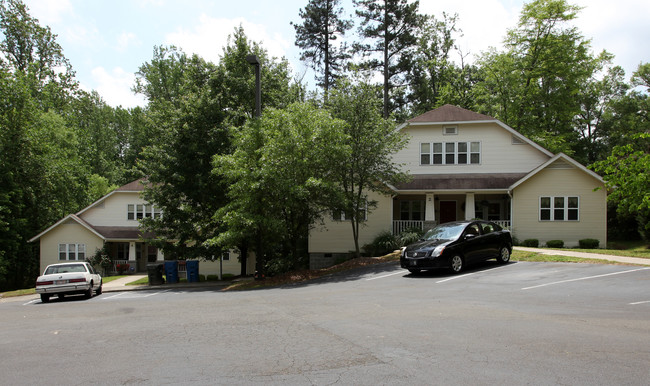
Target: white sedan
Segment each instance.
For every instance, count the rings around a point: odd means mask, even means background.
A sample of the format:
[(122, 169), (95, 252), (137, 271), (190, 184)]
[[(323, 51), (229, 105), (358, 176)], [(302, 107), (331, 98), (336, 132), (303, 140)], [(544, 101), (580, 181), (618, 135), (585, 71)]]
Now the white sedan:
[(98, 296), (102, 291), (102, 279), (88, 262), (70, 262), (68, 263), (53, 264), (47, 266), (42, 276), (39, 276), (36, 281), (36, 292), (40, 294), (42, 302), (48, 302), (51, 295), (58, 295), (59, 299), (69, 294), (84, 294), (86, 298), (91, 298), (94, 291)]

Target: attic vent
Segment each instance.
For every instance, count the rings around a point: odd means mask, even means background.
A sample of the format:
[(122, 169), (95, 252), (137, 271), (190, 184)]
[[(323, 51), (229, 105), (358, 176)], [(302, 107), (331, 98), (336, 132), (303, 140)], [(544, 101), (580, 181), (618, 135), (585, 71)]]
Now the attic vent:
[(513, 135), (512, 138), (512, 144), (521, 145), (526, 143), (521, 139), (520, 138)]
[(457, 135), (458, 133), (458, 128), (455, 126), (448, 126), (443, 128), (443, 134), (446, 135)]

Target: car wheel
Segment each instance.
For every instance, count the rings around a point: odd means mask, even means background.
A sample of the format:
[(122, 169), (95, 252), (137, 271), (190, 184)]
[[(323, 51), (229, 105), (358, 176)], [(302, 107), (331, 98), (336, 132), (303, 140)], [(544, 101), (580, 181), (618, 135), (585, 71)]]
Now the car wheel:
[(500, 251), (499, 255), (497, 257), (497, 261), (500, 263), (508, 263), (510, 259), (510, 252), (508, 248), (504, 246), (504, 247), (501, 248)]
[(45, 303), (49, 302), (50, 296), (49, 294), (40, 294), (41, 301), (44, 303)]
[(418, 274), (422, 271), (419, 269), (408, 269), (408, 271), (412, 274)]
[(93, 293), (93, 284), (91, 281), (90, 287), (88, 289), (84, 294), (86, 299), (90, 299), (92, 297)]
[(103, 283), (100, 283), (100, 285), (96, 291), (96, 295), (101, 295), (102, 293), (102, 287)]
[(458, 273), (462, 271), (464, 264), (462, 257), (458, 255), (454, 255), (449, 261), (450, 269), (453, 273)]

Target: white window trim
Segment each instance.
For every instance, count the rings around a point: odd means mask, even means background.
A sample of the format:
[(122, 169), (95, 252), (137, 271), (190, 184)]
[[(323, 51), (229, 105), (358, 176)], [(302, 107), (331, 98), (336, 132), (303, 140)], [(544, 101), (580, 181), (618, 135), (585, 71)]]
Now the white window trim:
[[(345, 211), (341, 210), (332, 213), (332, 220), (338, 222), (348, 221), (352, 219), (348, 219), (345, 215)], [(368, 216), (367, 203), (365, 207), (363, 210), (364, 216), (364, 220), (362, 221), (366, 221), (368, 220)], [(334, 215), (335, 213), (339, 213), (340, 217), (335, 219)]]
[(136, 221), (140, 220), (144, 218), (155, 218), (162, 217), (162, 210), (156, 206), (151, 204), (141, 203), (135, 204), (127, 204), (127, 221)]
[[(85, 244), (69, 243), (58, 243), (58, 261), (84, 261), (86, 257), (86, 248)], [(65, 258), (61, 260), (61, 253), (65, 253)]]
[[(442, 131), (443, 131), (443, 135), (458, 135), (458, 127), (456, 126), (443, 126)], [(448, 129), (451, 129), (451, 132), (447, 132)]]
[[(541, 222), (580, 222), (580, 196), (540, 196), (538, 203), (538, 220)], [(555, 218), (555, 198), (563, 198), (565, 204), (563, 208), (557, 208), (557, 210), (562, 209), (564, 213), (563, 219), (557, 220)], [(578, 203), (576, 208), (569, 208), (569, 198), (577, 198)], [(550, 198), (550, 208), (542, 208), (541, 204), (543, 198)], [(569, 210), (577, 210), (577, 219), (573, 220), (569, 218)], [(542, 219), (542, 210), (550, 210), (550, 219)]]
[[(455, 166), (476, 165), (481, 165), (482, 161), (482, 145), (481, 141), (445, 141), (441, 142), (429, 142), (429, 153), (422, 153), (422, 145), (428, 142), (421, 142), (419, 146), (419, 161), (421, 166), (438, 165), (451, 165)], [(467, 146), (467, 151), (461, 153), (466, 155), (466, 163), (458, 163), (459, 155), (459, 144), (464, 142)], [(422, 163), (422, 155), (429, 155), (429, 164)], [(447, 163), (447, 155), (451, 155), (452, 153), (454, 157), (454, 163)], [(479, 148), (478, 152), (472, 152), (472, 143), (477, 143)], [(447, 144), (454, 144), (454, 149), (453, 153), (447, 151)], [(471, 162), (473, 154), (478, 154), (478, 163), (473, 163)], [(442, 148), (442, 152), (435, 152), (435, 144), (440, 144)], [(442, 163), (435, 163), (434, 159), (436, 155), (440, 155)]]

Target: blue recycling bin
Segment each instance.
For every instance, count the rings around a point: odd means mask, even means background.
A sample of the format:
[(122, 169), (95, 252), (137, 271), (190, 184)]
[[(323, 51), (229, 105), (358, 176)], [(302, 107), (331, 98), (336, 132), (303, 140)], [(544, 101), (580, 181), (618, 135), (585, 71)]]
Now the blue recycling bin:
[(187, 281), (190, 282), (199, 282), (199, 261), (197, 260), (190, 260), (186, 261), (186, 267)]
[(178, 272), (178, 261), (165, 261), (164, 265), (166, 278), (167, 283), (178, 283), (179, 279)]

